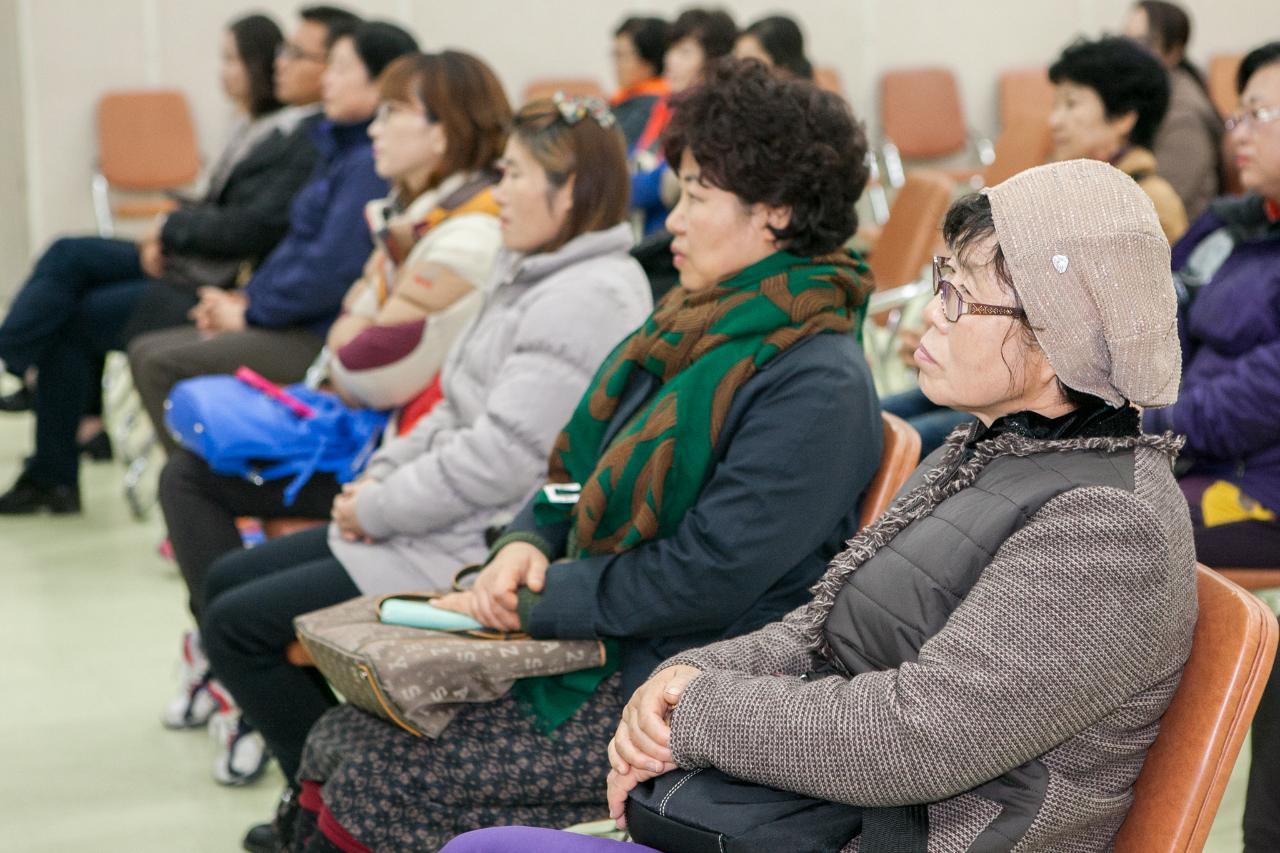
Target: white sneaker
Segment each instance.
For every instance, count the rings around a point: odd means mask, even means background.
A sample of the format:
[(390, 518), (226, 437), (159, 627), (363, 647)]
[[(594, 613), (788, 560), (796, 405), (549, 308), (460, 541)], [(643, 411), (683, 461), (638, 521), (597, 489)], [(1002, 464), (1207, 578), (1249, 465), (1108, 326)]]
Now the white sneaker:
[(214, 713), (225, 708), (225, 704), (219, 701), (219, 695), (209, 688), (213, 682), (209, 669), (209, 663), (203, 652), (197, 631), (187, 631), (183, 637), (180, 664), (180, 692), (166, 707), (162, 715), (162, 724), (167, 728), (175, 730), (204, 727)]
[(260, 734), (245, 723), (238, 708), (234, 707), (214, 714), (209, 723), (209, 732), (216, 745), (217, 751), (213, 767), (213, 778), (220, 784), (228, 786), (239, 786), (249, 784), (261, 776), (269, 759), (264, 740)]

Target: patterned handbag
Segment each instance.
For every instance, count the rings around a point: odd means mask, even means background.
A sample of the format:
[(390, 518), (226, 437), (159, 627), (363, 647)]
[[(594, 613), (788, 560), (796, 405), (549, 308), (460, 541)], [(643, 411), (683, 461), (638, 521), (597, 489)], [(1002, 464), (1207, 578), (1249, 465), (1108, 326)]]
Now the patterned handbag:
[(489, 702), (504, 696), (517, 679), (561, 674), (601, 666), (605, 660), (604, 643), (590, 640), (543, 640), (497, 631), (441, 631), (384, 623), (379, 620), (381, 602), (394, 598), (429, 600), (438, 595), (416, 593), (385, 596), (365, 596), (297, 617), (294, 622), (298, 637), (323, 675), (349, 703), (421, 737), (437, 738), (464, 704)]

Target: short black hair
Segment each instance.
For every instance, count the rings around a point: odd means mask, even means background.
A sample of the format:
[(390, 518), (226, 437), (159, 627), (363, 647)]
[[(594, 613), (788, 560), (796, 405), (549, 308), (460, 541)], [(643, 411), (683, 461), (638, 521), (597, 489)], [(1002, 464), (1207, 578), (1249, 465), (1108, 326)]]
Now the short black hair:
[(704, 181), (738, 196), (745, 203), (791, 208), (790, 224), (773, 232), (781, 247), (801, 256), (816, 256), (834, 251), (852, 236), (858, 224), (854, 207), (868, 180), (866, 133), (844, 100), (803, 80), (771, 74), (760, 61), (726, 59), (714, 65), (704, 82), (673, 99), (673, 116), (666, 132), (664, 155), (677, 171), (685, 149), (698, 161)]
[(326, 49), (332, 46), (337, 39), (352, 32), (360, 24), (362, 19), (357, 15), (345, 9), (330, 5), (314, 5), (301, 8), (299, 15), (302, 20), (319, 24), (325, 27), (327, 31), (326, 40)]
[(615, 31), (615, 37), (627, 36), (634, 46), (641, 60), (651, 66), (655, 76), (660, 76), (664, 69), (664, 55), (669, 42), (668, 37), (670, 26), (663, 18), (647, 16), (634, 16), (626, 18)]
[(741, 35), (750, 35), (757, 39), (776, 67), (783, 69), (796, 76), (806, 79), (813, 79), (813, 68), (805, 53), (804, 38), (801, 29), (795, 20), (785, 15), (773, 15), (761, 19), (748, 26)]
[(1106, 37), (1093, 41), (1080, 39), (1068, 46), (1049, 69), (1050, 80), (1055, 84), (1069, 82), (1092, 89), (1100, 96), (1107, 117), (1113, 119), (1131, 112), (1136, 113), (1136, 120), (1128, 141), (1135, 145), (1150, 149), (1167, 110), (1170, 93), (1168, 74), (1160, 60), (1148, 50), (1130, 39), (1119, 37)]
[(1237, 93), (1242, 94), (1252, 76), (1261, 69), (1272, 64), (1280, 63), (1280, 41), (1273, 41), (1252, 50), (1243, 58), (1237, 74)]
[(729, 14), (722, 9), (691, 8), (682, 12), (670, 27), (668, 45), (672, 45), (685, 38), (691, 38), (699, 43), (708, 60), (724, 57), (732, 53), (738, 33), (737, 25)]
[(397, 25), (381, 21), (363, 21), (348, 35), (352, 40), (354, 48), (371, 79), (376, 79), (391, 62), (400, 57), (417, 51), (417, 43), (413, 36)]

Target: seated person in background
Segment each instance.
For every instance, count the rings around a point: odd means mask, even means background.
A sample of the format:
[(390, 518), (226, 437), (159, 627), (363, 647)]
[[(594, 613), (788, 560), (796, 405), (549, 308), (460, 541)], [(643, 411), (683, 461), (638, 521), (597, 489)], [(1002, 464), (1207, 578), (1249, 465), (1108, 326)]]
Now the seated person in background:
[(200, 631), (212, 670), (243, 708), (245, 723), (259, 729), (290, 782), (295, 775), (308, 729), (335, 700), (319, 676), (287, 664), (283, 652), (294, 638), (293, 617), (364, 594), (446, 588), (460, 566), (482, 561), (488, 552), (484, 533), (496, 516), (515, 513), (538, 485), (554, 439), (602, 359), (651, 309), (649, 290), (639, 265), (629, 257), (625, 154), (621, 137), (601, 101), (535, 101), (518, 112), (502, 163), (505, 172), (496, 190), (503, 242), (480, 313), (449, 354), (441, 379), (445, 398), (406, 435), (392, 441), (373, 457), (364, 474), (333, 501), (333, 525), (283, 537), (215, 561), (205, 582)]
[[(671, 94), (678, 94), (697, 84), (713, 61), (731, 54), (738, 30), (731, 16), (726, 11), (691, 8), (681, 13), (671, 25), (664, 60), (664, 74)], [(662, 134), (671, 117), (670, 105), (665, 99), (653, 109), (648, 123), (629, 153), (633, 171), (631, 186), (631, 207), (641, 221), (641, 234), (647, 235), (660, 230), (676, 193), (676, 188), (663, 155)]]
[[(559, 678), (524, 679), (502, 700), (463, 707), (439, 739), (419, 738), (348, 705), (327, 713), (312, 732), (299, 779), (306, 785), (324, 784), (320, 830), (337, 825), (364, 850), (434, 850), (458, 832), (493, 823), (522, 822), (554, 827), (597, 816), (603, 811), (604, 751), (624, 698), (665, 658), (683, 649), (750, 630), (796, 607), (829, 558), (856, 529), (858, 501), (877, 468), (883, 438), (870, 374), (857, 339), (870, 287), (864, 264), (841, 248), (855, 230), (854, 203), (866, 182), (866, 137), (843, 101), (806, 83), (775, 78), (757, 62), (724, 65), (677, 102), (665, 149), (680, 178), (683, 196), (668, 218), (680, 280), (646, 322), (606, 359), (556, 444), (544, 480), (549, 486), (582, 483), (581, 499), (567, 507), (536, 495), (508, 528), (473, 590), (436, 601), (493, 627), (519, 628), (538, 638), (598, 638), (610, 647), (605, 666)], [(757, 163), (785, 163), (787, 168), (760, 170)]]
[(1180, 197), (1160, 174), (1151, 148), (1169, 102), (1169, 78), (1157, 57), (1127, 38), (1107, 37), (1094, 41), (1080, 39), (1068, 46), (1049, 68), (1049, 76), (1055, 87), (1055, 103), (1049, 119), (1056, 160), (1087, 158), (1109, 162), (1134, 179), (1153, 202), (1163, 231), (1170, 244), (1176, 241), (1187, 228), (1187, 216)]
[(610, 99), (611, 109), (623, 134), (627, 149), (631, 151), (645, 129), (655, 108), (665, 101), (669, 88), (663, 76), (663, 58), (667, 43), (668, 23), (659, 17), (628, 17), (614, 33), (612, 56), (619, 88)]
[[(1146, 413), (1144, 423), (1153, 429), (1170, 429), (1186, 435), (1186, 450), (1193, 463), (1180, 482), (1191, 507), (1198, 559), (1212, 567), (1280, 567), (1280, 345), (1280, 40), (1248, 52), (1238, 70), (1239, 111), (1226, 121), (1246, 195), (1216, 200), (1174, 249), (1173, 268), (1184, 300), (1181, 328), (1185, 363), (1181, 396), (1175, 408)], [(1280, 676), (1274, 668), (1254, 719), (1249, 781), (1244, 816), (1245, 853), (1269, 853), (1280, 848)]]
[[(488, 67), (470, 55), (448, 50), (442, 54), (406, 56), (395, 61), (381, 77), (382, 104), (371, 128), (377, 173), (395, 186), (392, 196), (369, 204), (370, 220), (379, 224), (366, 275), (353, 286), (348, 302), (372, 304), (368, 313), (342, 315), (329, 332), (329, 348), (336, 352), (330, 370), (335, 388), (355, 405), (388, 409), (408, 404), (431, 382), (462, 327), (479, 309), (501, 239), (497, 211), (491, 188), (497, 179), (492, 169), (503, 149), (511, 111), (500, 83)], [(160, 476), (159, 498), (176, 560), (186, 582), (192, 614), (199, 623), (205, 576), (215, 559), (242, 546), (236, 517), (300, 517), (325, 521), (341, 488), (332, 474), (315, 473), (286, 507), (284, 493), (289, 480), (257, 481), (214, 474), (204, 460), (182, 448), (173, 453)], [(181, 691), (163, 715), (169, 729), (202, 726), (216, 710), (229, 711), (229, 696), (212, 680), (197, 633), (184, 636)], [(253, 773), (237, 755), (224, 755), (214, 770), (219, 781), (236, 780)], [(413, 426), (402, 411), (396, 428), (403, 433)], [(388, 429), (385, 441), (391, 441), (397, 430)]]
[(164, 424), (164, 403), (175, 382), (195, 376), (231, 372), (245, 364), (275, 383), (298, 382), (323, 347), (324, 336), (339, 311), (345, 290), (357, 279), (373, 245), (361, 214), (367, 201), (386, 195), (388, 184), (376, 175), (367, 129), (379, 100), (376, 78), (395, 58), (417, 49), (412, 36), (390, 23), (366, 22), (332, 41), (322, 82), (326, 122), (317, 127), (314, 138), (322, 160), (312, 179), (293, 201), (288, 234), (253, 275), (242, 292), (201, 288), (199, 304), (191, 310), (196, 327), (159, 331), (137, 337), (128, 348), (134, 383), (166, 451), (177, 449)]
[[(101, 429), (101, 419), (82, 425), (82, 416), (100, 404), (101, 362), (107, 351), (123, 349), (141, 327), (128, 321), (144, 305), (146, 329), (184, 324), (198, 286), (230, 287), (242, 262), (254, 262), (269, 251), (286, 233), (290, 201), (310, 173), (318, 156), (308, 134), (320, 95), (320, 66), (298, 60), (286, 51), (276, 60), (283, 41), (279, 28), (268, 17), (250, 16), (232, 23), (222, 35), (222, 86), (239, 113), (229, 143), (211, 171), (204, 198), (160, 218), (139, 243), (93, 237), (59, 238), (41, 257), (0, 324), (0, 358), (6, 370), (24, 380), (31, 368), (44, 377), (45, 392), (25, 388), (4, 398), (0, 408), (11, 411), (35, 408), (35, 450), (14, 487), (0, 498), (0, 513), (79, 512), (77, 431)], [(308, 11), (290, 42), (322, 50), (329, 27), (342, 24)], [(168, 297), (150, 305), (152, 293)]]
[(774, 15), (755, 21), (739, 34), (733, 52), (734, 57), (745, 59), (757, 59), (773, 70), (807, 80), (813, 80), (812, 65), (806, 56), (803, 33), (793, 18), (783, 15)]
[[(943, 229), (948, 249), (919, 353), (922, 387), (936, 402), (971, 412), (979, 421), (924, 461), (880, 520), (854, 538), (816, 586), (813, 600), (760, 631), (674, 656), (630, 697), (610, 746), (609, 811), (617, 819), (635, 786), (679, 768), (714, 770), (657, 781), (705, 816), (736, 807), (711, 795), (728, 787), (721, 774), (798, 795), (793, 832), (806, 832), (802, 796), (844, 805), (841, 847), (912, 851), (1107, 851), (1133, 800), (1133, 787), (1191, 648), (1198, 606), (1190, 522), (1171, 470), (1179, 439), (1141, 434), (1136, 405), (1165, 406), (1176, 398), (1179, 362), (1168, 246), (1149, 203), (1132, 181), (1104, 163), (1078, 160), (1033, 168), (952, 206)], [(616, 841), (535, 846), (543, 832), (522, 828), (481, 832), (447, 846), (448, 853), (563, 849), (577, 853), (627, 853)], [(640, 844), (665, 845), (637, 832)]]
[(1191, 22), (1186, 12), (1175, 4), (1161, 0), (1142, 0), (1132, 6), (1124, 24), (1124, 34), (1145, 46), (1158, 56), (1169, 72), (1170, 94), (1168, 109), (1155, 137), (1152, 150), (1158, 162), (1160, 175), (1166, 179), (1182, 200), (1189, 219), (1194, 220), (1219, 193), (1222, 164), (1223, 123), (1208, 94), (1207, 84), (1201, 71), (1187, 59), (1186, 53), (1191, 31)]

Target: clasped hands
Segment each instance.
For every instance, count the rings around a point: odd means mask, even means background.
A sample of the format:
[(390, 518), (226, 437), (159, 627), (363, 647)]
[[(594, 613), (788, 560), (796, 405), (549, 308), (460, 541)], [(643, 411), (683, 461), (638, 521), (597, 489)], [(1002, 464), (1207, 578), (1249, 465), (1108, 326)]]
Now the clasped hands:
[(607, 784), (608, 813), (620, 829), (626, 827), (625, 804), (629, 793), (636, 785), (677, 768), (670, 746), (671, 733), (670, 715), (683, 696), (689, 683), (701, 674), (700, 670), (690, 666), (676, 665), (660, 671), (637, 689), (624, 709), (617, 731), (607, 747), (610, 767)]
[(246, 314), (248, 300), (242, 293), (214, 287), (203, 287), (198, 290), (200, 302), (187, 314), (199, 331), (209, 336), (224, 332), (242, 331), (247, 327)]

